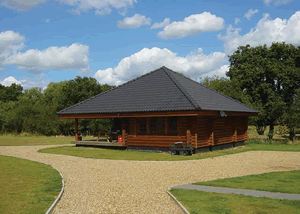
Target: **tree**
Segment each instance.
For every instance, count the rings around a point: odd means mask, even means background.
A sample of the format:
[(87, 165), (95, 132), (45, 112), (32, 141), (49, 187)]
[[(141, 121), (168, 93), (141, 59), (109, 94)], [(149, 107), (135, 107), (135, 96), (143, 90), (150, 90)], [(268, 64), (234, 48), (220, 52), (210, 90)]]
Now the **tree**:
[(246, 104), (249, 102), (248, 99), (248, 97), (246, 95), (241, 89), (238, 82), (234, 80), (231, 80), (227, 78), (215, 76), (211, 77), (206, 77), (200, 80), (200, 83), (207, 87), (208, 87), (217, 91), (227, 96), (237, 100)]
[(12, 86), (4, 86), (0, 84), (0, 101), (4, 102), (15, 101), (16, 101), (21, 94), (22, 94), (23, 88), (21, 85), (17, 85), (14, 83), (10, 85)]
[(246, 93), (249, 99), (251, 106), (259, 110), (259, 117), (255, 119), (257, 127), (262, 127), (268, 125), (270, 126), (269, 139), (273, 139), (274, 128), (275, 124), (281, 119), (284, 112), (289, 112), (288, 110), (293, 102), (293, 98), (296, 93), (296, 89), (300, 88), (300, 69), (296, 66), (298, 57), (300, 56), (300, 49), (288, 44), (282, 43), (274, 43), (269, 47), (265, 46), (251, 47), (248, 45), (239, 47), (229, 58), (230, 64), (230, 68), (226, 75), (233, 81), (238, 81), (239, 83), (240, 89)]
[(99, 94), (105, 90), (107, 90), (111, 88), (111, 86), (99, 84), (95, 78), (89, 77), (83, 77), (77, 76), (74, 80), (70, 80), (66, 82), (67, 83), (63, 85), (62, 90), (62, 94), (63, 104), (62, 108), (68, 107), (77, 103), (85, 100), (91, 97)]
[[(51, 111), (51, 118), (53, 118), (53, 126), (57, 127), (52, 129), (59, 130), (59, 133), (67, 135), (74, 134), (74, 120), (59, 120), (56, 114), (56, 112), (73, 105), (112, 88), (112, 86), (99, 84), (96, 79), (89, 77), (81, 77), (77, 76), (74, 80), (65, 81), (57, 83), (50, 83), (47, 88), (44, 92), (44, 101), (47, 105), (51, 105), (53, 107), (48, 111)], [(84, 119), (80, 119), (79, 122), (79, 130), (85, 133), (90, 132), (94, 132), (96, 126), (101, 126), (101, 124), (105, 122), (104, 120)], [(96, 124), (99, 123), (99, 125)]]
[(295, 137), (295, 133), (296, 129), (300, 128), (300, 89), (297, 89), (296, 92), (295, 96), (293, 98), (293, 102), (289, 109), (288, 107), (285, 112), (282, 119), (284, 124), (286, 125), (289, 131), (289, 139), (292, 141), (294, 141)]
[[(25, 90), (19, 85), (12, 84), (12, 85), (8, 87), (0, 85), (0, 132), (2, 133), (6, 132), (17, 133), (25, 132), (46, 135), (64, 134), (67, 135), (74, 134), (74, 120), (59, 120), (56, 113), (61, 110), (112, 88), (112, 86), (106, 85), (101, 85), (93, 78), (82, 77), (77, 77), (73, 80), (65, 81), (57, 83), (50, 83), (44, 91), (40, 88), (33, 88)], [(107, 129), (111, 122), (110, 120), (100, 119), (96, 120), (86, 119), (81, 119), (79, 125), (81, 131), (87, 133), (95, 133), (101, 129)]]

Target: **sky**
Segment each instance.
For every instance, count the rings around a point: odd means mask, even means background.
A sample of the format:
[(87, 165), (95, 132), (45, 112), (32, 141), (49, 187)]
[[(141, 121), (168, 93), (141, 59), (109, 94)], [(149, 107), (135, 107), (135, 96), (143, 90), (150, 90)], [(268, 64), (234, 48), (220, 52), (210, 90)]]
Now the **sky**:
[(58, 82), (73, 79), (77, 76), (95, 77), (100, 84), (118, 85), (163, 66), (184, 74), (196, 80), (207, 76), (211, 77), (215, 75), (224, 77), (229, 68), (228, 58), (239, 46), (249, 44), (253, 47), (266, 44), (270, 45), (274, 42), (283, 42), (290, 43), (296, 46), (300, 46), (300, 0), (253, 0), (249, 1), (237, 0), (166, 0), (162, 1), (156, 0), (0, 0), (0, 84), (8, 86), (14, 83), (20, 84), (26, 89), (33, 87), (40, 87), (45, 89), (50, 82)]

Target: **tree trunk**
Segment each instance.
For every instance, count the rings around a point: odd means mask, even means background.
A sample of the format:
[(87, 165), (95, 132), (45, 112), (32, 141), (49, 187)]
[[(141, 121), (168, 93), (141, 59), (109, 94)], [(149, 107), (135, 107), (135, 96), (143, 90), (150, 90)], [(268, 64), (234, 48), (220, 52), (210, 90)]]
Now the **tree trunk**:
[(268, 135), (269, 140), (272, 140), (274, 135), (274, 124), (270, 124), (269, 128), (270, 126), (270, 129)]
[(290, 129), (289, 132), (289, 139), (292, 141), (296, 140), (295, 139), (295, 133), (294, 129)]

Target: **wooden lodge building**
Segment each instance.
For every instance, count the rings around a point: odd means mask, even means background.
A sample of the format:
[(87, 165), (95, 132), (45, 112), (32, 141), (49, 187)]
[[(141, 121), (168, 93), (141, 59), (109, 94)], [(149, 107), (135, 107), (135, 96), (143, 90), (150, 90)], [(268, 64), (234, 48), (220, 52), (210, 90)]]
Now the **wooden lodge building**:
[[(161, 150), (168, 149), (175, 142), (181, 141), (193, 145), (194, 151), (198, 151), (206, 148), (234, 146), (242, 143), (248, 139), (248, 116), (258, 116), (258, 111), (249, 107), (242, 103), (204, 86), (184, 76), (165, 67), (162, 67), (158, 69), (127, 82), (119, 86), (88, 99), (58, 112), (59, 118), (64, 119), (75, 119), (75, 136), (76, 144), (85, 144), (85, 141), (79, 141), (78, 129), (78, 119), (85, 118), (114, 118), (120, 122), (120, 126), (122, 138), (122, 146), (128, 149), (156, 149)], [(97, 141), (93, 144), (97, 145)]]

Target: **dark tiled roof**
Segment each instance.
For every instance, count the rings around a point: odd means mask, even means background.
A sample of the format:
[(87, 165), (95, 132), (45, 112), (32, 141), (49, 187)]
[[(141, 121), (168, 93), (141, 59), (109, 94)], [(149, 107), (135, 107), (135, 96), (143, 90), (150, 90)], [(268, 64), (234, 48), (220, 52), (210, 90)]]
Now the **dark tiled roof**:
[(233, 99), (221, 94), (175, 72), (165, 67), (162, 67), (130, 81), (108, 91), (102, 93), (58, 112), (58, 114), (74, 114), (97, 113), (111, 113), (134, 112), (167, 111), (190, 110), (207, 110), (247, 112), (259, 112)]

